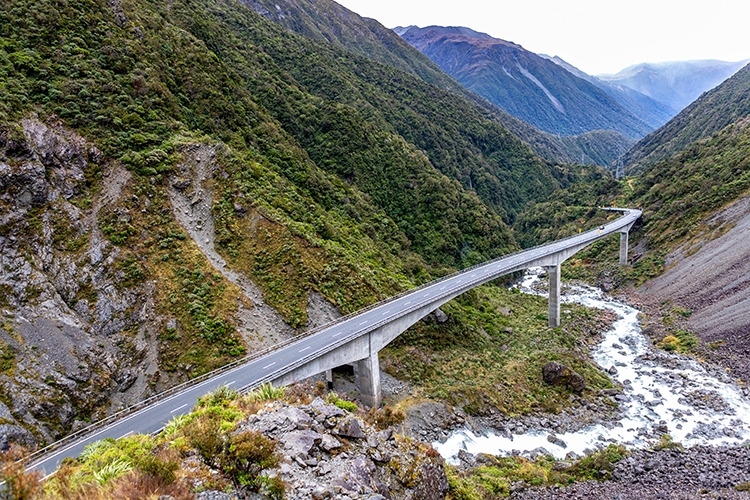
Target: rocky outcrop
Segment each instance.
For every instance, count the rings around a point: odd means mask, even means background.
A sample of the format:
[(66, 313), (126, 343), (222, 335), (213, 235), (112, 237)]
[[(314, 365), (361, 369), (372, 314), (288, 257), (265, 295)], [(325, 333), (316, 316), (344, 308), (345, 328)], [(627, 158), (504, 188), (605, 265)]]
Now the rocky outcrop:
[[(123, 330), (139, 326), (147, 309), (148, 294), (141, 289), (120, 286), (125, 274), (118, 262), (118, 249), (109, 243), (100, 230), (97, 217), (101, 207), (111, 205), (121, 197), (130, 177), (125, 168), (104, 160), (102, 152), (52, 118), (46, 123), (32, 117), (21, 121), (18, 129), (0, 131), (0, 346), (4, 361), (0, 367), (0, 390), (6, 398), (8, 412), (3, 411), (2, 439), (31, 445), (36, 441), (51, 441), (84, 424), (79, 419), (95, 417), (111, 409), (111, 399), (117, 405), (129, 400), (123, 393), (135, 384), (136, 374), (145, 371), (138, 363), (146, 358), (146, 346), (120, 334)], [(94, 191), (91, 179), (103, 176), (107, 180)], [(24, 428), (32, 430), (34, 439)], [(139, 400), (142, 392), (132, 397)]]
[(314, 499), (339, 498), (379, 500), (388, 499), (420, 499), (429, 500), (446, 498), (448, 484), (442, 458), (428, 445), (393, 433), (390, 429), (379, 431), (365, 423), (356, 416), (318, 398), (308, 405), (292, 406), (285, 403), (271, 403), (239, 426), (238, 431), (258, 431), (278, 442), (277, 449), (281, 452), (282, 462), (279, 468), (264, 472), (268, 475), (280, 476), (287, 486), (287, 499)]
[(549, 362), (543, 366), (542, 373), (544, 382), (551, 385), (559, 385), (566, 386), (573, 390), (576, 394), (581, 394), (586, 386), (584, 378), (569, 367), (555, 362)]

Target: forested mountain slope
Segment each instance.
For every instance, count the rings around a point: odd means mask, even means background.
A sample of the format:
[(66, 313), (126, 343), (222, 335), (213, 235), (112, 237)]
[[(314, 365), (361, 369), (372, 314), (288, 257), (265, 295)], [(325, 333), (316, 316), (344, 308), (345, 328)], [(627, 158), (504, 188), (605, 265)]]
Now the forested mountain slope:
[[(417, 77), (321, 41), (293, 34), (233, 0), (120, 2), (107, 0), (12, 0), (0, 12), (0, 274), (1, 345), (0, 412), (18, 440), (49, 441), (110, 410), (221, 365), (248, 352), (442, 274), (518, 248), (507, 224), (526, 203), (541, 200), (581, 176), (579, 172), (542, 161), (487, 111)], [(441, 326), (440, 334), (474, 335), (473, 306), (455, 306), (468, 321)]]
[(399, 30), (402, 37), (465, 86), (516, 117), (547, 132), (562, 135), (575, 135), (596, 130), (613, 130), (630, 139), (638, 139), (653, 129), (631, 113), (605, 92), (554, 63), (522, 48), (518, 45), (475, 32), (467, 28), (433, 26), (425, 28), (412, 27)]
[(730, 124), (750, 115), (750, 64), (735, 73), (732, 77), (699, 98), (662, 127), (645, 137), (633, 146), (624, 157), (626, 172), (631, 174), (642, 172), (648, 165), (669, 157), (686, 149), (696, 141), (707, 138)]
[(394, 66), (465, 99), (462, 105), (470, 107), (498, 122), (532, 147), (535, 153), (549, 161), (571, 163), (579, 162), (609, 165), (631, 145), (631, 141), (616, 133), (595, 132), (562, 137), (544, 132), (507, 113), (482, 97), (468, 90), (441, 69), (433, 62), (391, 30), (386, 28), (375, 20), (361, 17), (331, 0), (286, 0), (281, 3), (269, 0), (254, 0), (244, 2), (261, 15), (292, 31), (315, 39), (327, 41), (375, 61)]

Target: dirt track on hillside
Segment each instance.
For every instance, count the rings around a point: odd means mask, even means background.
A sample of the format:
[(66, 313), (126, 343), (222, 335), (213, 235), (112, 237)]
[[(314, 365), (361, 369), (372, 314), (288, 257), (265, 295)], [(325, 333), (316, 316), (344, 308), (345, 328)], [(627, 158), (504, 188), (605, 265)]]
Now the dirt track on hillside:
[(735, 376), (750, 383), (750, 196), (746, 196), (705, 221), (708, 226), (720, 228), (722, 224), (728, 224), (731, 229), (721, 236), (703, 243), (699, 250), (692, 253), (690, 248), (680, 248), (667, 257), (668, 270), (642, 287), (639, 291), (645, 303), (656, 306), (667, 300), (691, 311), (687, 326), (706, 342), (714, 343), (712, 360), (730, 368)]

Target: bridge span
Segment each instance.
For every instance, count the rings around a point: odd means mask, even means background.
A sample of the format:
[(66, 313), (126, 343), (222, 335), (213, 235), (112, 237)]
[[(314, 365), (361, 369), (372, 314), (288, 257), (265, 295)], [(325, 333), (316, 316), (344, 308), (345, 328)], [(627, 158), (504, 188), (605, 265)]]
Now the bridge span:
[(560, 267), (563, 262), (588, 245), (616, 233), (620, 233), (620, 264), (627, 264), (628, 232), (641, 214), (640, 210), (608, 208), (623, 213), (621, 217), (597, 229), (492, 260), (419, 287), (349, 315), (269, 350), (254, 354), (217, 371), (153, 397), (132, 408), (124, 410), (33, 454), (29, 469), (35, 468), (52, 474), (63, 457), (77, 457), (88, 443), (109, 437), (118, 438), (134, 433), (150, 433), (160, 430), (172, 417), (190, 412), (198, 397), (223, 384), (239, 390), (252, 388), (266, 382), (283, 385), (307, 378), (345, 364), (357, 363), (361, 401), (373, 408), (382, 404), (378, 352), (412, 325), (447, 302), (473, 288), (508, 274), (533, 267), (545, 267), (549, 277), (549, 326), (554, 328), (560, 326)]

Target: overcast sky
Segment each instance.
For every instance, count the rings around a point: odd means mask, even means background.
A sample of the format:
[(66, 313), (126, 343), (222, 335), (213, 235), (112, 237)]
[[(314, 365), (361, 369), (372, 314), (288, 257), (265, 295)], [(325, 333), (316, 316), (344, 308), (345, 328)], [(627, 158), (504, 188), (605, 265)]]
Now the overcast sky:
[(589, 74), (614, 73), (636, 63), (702, 59), (716, 59), (728, 61), (738, 61), (750, 58), (750, 0), (624, 0), (617, 2), (609, 0), (450, 0), (335, 0), (362, 16), (376, 19), (387, 27), (418, 25), (465, 26), (520, 45), (533, 52), (559, 56)]

